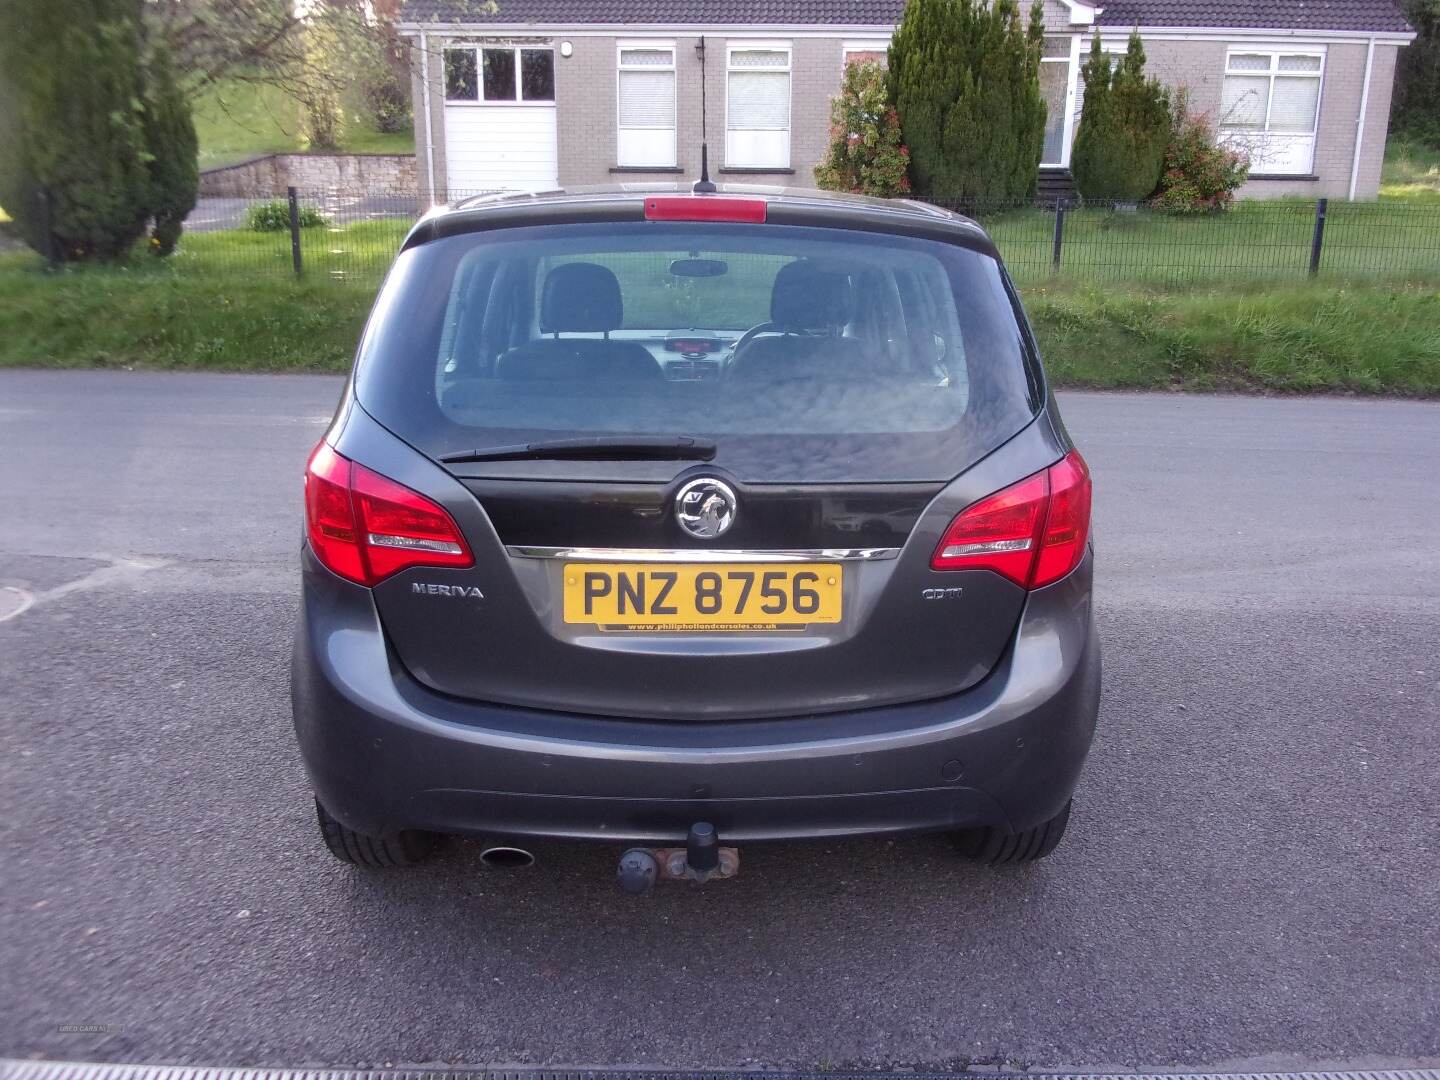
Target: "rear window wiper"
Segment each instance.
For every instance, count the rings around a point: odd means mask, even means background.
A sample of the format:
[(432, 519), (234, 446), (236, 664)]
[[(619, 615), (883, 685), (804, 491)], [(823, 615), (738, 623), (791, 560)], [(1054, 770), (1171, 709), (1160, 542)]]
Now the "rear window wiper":
[(583, 459), (621, 460), (629, 459), (692, 460), (710, 461), (718, 450), (714, 441), (688, 436), (590, 436), (490, 447), (441, 455), (438, 460), (445, 464), (490, 461), (551, 459), (560, 460)]

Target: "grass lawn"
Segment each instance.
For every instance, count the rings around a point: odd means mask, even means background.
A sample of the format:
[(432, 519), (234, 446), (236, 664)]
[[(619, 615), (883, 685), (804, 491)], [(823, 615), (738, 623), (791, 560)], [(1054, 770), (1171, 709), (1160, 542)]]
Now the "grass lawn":
[[(1063, 224), (1061, 275), (1075, 281), (1174, 284), (1196, 281), (1300, 279), (1307, 274), (1315, 221), (1315, 202), (1308, 200), (1241, 201), (1225, 214), (1190, 218), (1151, 213), (1088, 209), (1068, 211)], [(1320, 266), (1325, 273), (1387, 272), (1399, 274), (1440, 273), (1440, 205), (1425, 203), (1330, 203)], [(991, 233), (1014, 276), (1023, 285), (1050, 277), (1055, 217), (1052, 211), (1028, 209), (976, 214)]]
[(1387, 144), (1380, 191), (1381, 200), (1401, 200), (1440, 203), (1440, 148), (1392, 136)]
[(1034, 286), (1023, 293), (1051, 378), (1060, 386), (1105, 388), (1387, 393), (1440, 396), (1440, 277), (1415, 280), (1392, 279), (1275, 283), (1259, 289), (1241, 284), (1195, 289), (1128, 287), (1101, 290), (1093, 287)]
[[(1062, 386), (1381, 393), (1440, 396), (1440, 275), (1435, 277), (1346, 279), (1176, 287), (1136, 284), (1106, 287), (1055, 282), (1034, 283), (1023, 291), (1051, 376)], [(187, 238), (185, 252), (168, 262), (142, 258), (126, 268), (82, 268), (46, 274), (31, 255), (0, 255), (0, 366), (122, 366), (208, 370), (345, 371), (374, 294), (374, 272), (354, 273), (358, 252), (345, 250), (349, 234), (339, 233), (311, 257), (312, 272), (299, 282), (286, 273), (254, 273), (233, 261), (262, 259), (288, 266), (288, 248), (273, 234)], [(392, 226), (373, 222), (371, 234)]]
[[(1195, 283), (1224, 284), (1242, 281), (1270, 284), (1303, 280), (1307, 276), (1315, 218), (1315, 203), (1299, 199), (1241, 203), (1223, 215), (1183, 218), (1147, 212), (1124, 213), (1098, 209), (1066, 211), (1059, 280), (1070, 284), (1172, 286)], [(1440, 275), (1440, 203), (1417, 202), (1331, 203), (1327, 220), (1321, 262), (1322, 275), (1348, 276), (1375, 273), (1395, 276)], [(391, 217), (303, 230), (302, 249), (307, 275), (378, 283), (411, 222)], [(174, 262), (188, 273), (209, 276), (242, 273), (289, 274), (291, 262), (289, 234), (236, 231), (185, 235)], [(993, 235), (1013, 276), (1023, 286), (1053, 283), (1052, 260), (1055, 214), (1047, 209), (1024, 209), (977, 215)], [(723, 282), (697, 284), (696, 289), (723, 288)]]
[[(413, 223), (407, 219), (366, 220), (346, 225), (318, 226), (301, 230), (302, 261), (306, 278), (315, 281), (352, 281), (374, 288), (379, 282)], [(173, 270), (187, 278), (235, 282), (250, 277), (288, 279), (293, 276), (290, 232), (257, 232), (239, 229), (216, 232), (185, 234), (170, 261)]]
[[(200, 146), (199, 163), (202, 170), (274, 152), (291, 152), (309, 149), (302, 132), (301, 109), (293, 99), (272, 87), (227, 79), (209, 88), (194, 101), (194, 117)], [(386, 134), (375, 131), (372, 119), (360, 108), (347, 104), (342, 150), (359, 153), (413, 153), (413, 133)]]
[(29, 256), (0, 256), (0, 337), (0, 366), (92, 367), (125, 366), (219, 370), (340, 370), (347, 364), (374, 294), (374, 288), (319, 280), (300, 282), (282, 277), (186, 273), (177, 266), (149, 265), (138, 258), (133, 268), (85, 268), (46, 273)]

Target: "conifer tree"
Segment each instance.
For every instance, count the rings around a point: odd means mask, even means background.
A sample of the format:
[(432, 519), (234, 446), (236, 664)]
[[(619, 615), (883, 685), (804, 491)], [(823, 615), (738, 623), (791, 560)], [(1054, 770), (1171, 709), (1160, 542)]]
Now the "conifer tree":
[(62, 260), (119, 259), (128, 254), (152, 218), (156, 220), (156, 250), (168, 253), (194, 200), (196, 146), (188, 101), (176, 85), (163, 52), (145, 63), (141, 0), (45, 0), (45, 4), (0, 3), (0, 203), (13, 220), (13, 231), (34, 248)]
[(910, 154), (912, 189), (925, 195), (964, 199), (1016, 200), (1033, 196), (1043, 145), (1046, 109), (1039, 89), (1039, 63), (1043, 38), (1042, 9), (1037, 1), (1026, 24), (1014, 0), (909, 0), (889, 51), (889, 85)]
[(1145, 55), (1139, 35), (1132, 32), (1125, 56), (1113, 65), (1096, 38), (1082, 72), (1085, 85), (1082, 112), (1072, 152), (1071, 165), (1077, 189), (1083, 198), (1135, 201), (1151, 196), (1159, 182), (1172, 129), (1169, 93), (1158, 81), (1144, 75)]

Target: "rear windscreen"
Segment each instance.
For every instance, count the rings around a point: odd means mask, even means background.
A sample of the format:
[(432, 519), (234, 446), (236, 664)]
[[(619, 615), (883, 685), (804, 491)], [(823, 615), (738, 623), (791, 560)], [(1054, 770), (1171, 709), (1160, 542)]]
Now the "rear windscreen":
[(441, 238), (402, 253), (384, 288), (362, 348), (355, 381), (359, 402), (382, 423), (432, 456), (493, 446), (590, 435), (690, 435), (717, 441), (715, 464), (754, 482), (942, 480), (954, 476), (1027, 424), (1034, 412), (1019, 325), (996, 260), (968, 248), (894, 235), (808, 227), (621, 222), (507, 229)]

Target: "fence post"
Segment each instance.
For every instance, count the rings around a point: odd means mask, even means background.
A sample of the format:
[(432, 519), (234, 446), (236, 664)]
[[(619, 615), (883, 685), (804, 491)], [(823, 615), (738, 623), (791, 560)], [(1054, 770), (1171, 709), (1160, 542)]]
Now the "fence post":
[(293, 185), (287, 188), (293, 270), (297, 277), (301, 276), (303, 272), (299, 207), (298, 203), (297, 190)]
[(1061, 267), (1063, 235), (1066, 204), (1066, 199), (1062, 197), (1056, 198), (1051, 273), (1056, 275)]
[(53, 229), (53, 204), (50, 191), (45, 187), (40, 187), (37, 191), (37, 196), (39, 219), (39, 227), (43, 248), (42, 254), (50, 270), (56, 269), (59, 261), (56, 250)]
[(1313, 276), (1317, 275), (1320, 267), (1325, 226), (1329, 199), (1322, 197), (1317, 200), (1309, 265), (1309, 274)]

